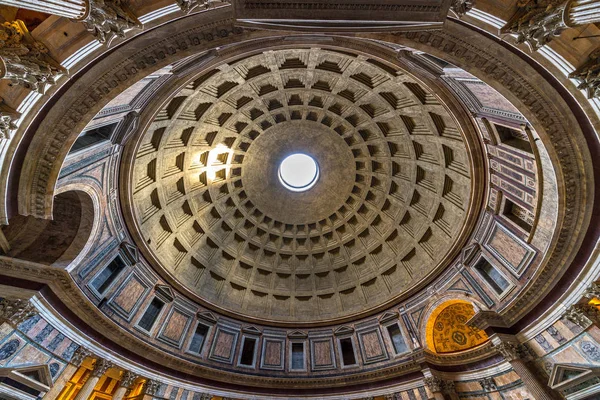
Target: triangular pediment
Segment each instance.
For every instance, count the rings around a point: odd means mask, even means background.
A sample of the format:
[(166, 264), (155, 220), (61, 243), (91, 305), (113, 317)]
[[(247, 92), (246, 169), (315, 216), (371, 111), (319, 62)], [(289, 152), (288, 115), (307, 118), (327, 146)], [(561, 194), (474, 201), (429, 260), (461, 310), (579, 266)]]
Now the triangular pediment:
[(388, 312), (390, 311), (386, 312), (379, 318), (379, 322), (382, 323), (388, 322), (392, 320), (397, 320), (398, 318), (398, 313), (396, 312)]
[(51, 387), (53, 383), (50, 370), (48, 365), (42, 365), (23, 367), (18, 367), (14, 368), (14, 371), (46, 386)]
[(289, 333), (287, 334), (288, 338), (295, 339), (304, 339), (308, 337), (307, 333), (305, 332), (296, 330)]
[(41, 392), (47, 392), (53, 385), (52, 376), (48, 365), (43, 364), (41, 365), (29, 365), (16, 367), (0, 368), (0, 377), (6, 377), (21, 384), (22, 385)]
[(155, 287), (155, 291), (157, 295), (167, 302), (171, 302), (174, 300), (175, 296), (173, 291), (171, 287), (170, 286), (157, 284)]
[(133, 245), (127, 242), (122, 242), (121, 245), (122, 252), (131, 264), (135, 264), (139, 262), (139, 252), (136, 246)]
[(258, 335), (261, 335), (262, 333), (259, 329), (254, 326), (247, 326), (243, 328), (242, 327), (242, 331), (246, 333)]
[(205, 311), (203, 312), (199, 312), (197, 313), (197, 317), (213, 324), (214, 324), (217, 322), (217, 318), (211, 312)]
[(559, 390), (564, 389), (572, 385), (576, 385), (583, 380), (589, 379), (593, 375), (597, 375), (600, 369), (595, 367), (577, 364), (562, 364), (556, 363), (553, 367), (548, 384), (553, 389)]
[(470, 262), (478, 252), (479, 250), (479, 244), (475, 243), (464, 247), (462, 251), (461, 252), (461, 262), (464, 266), (465, 265), (469, 264)]
[(472, 293), (468, 286), (466, 284), (462, 279), (459, 279), (453, 283), (448, 289), (448, 290), (464, 292), (465, 293)]
[(334, 332), (334, 333), (336, 336), (341, 335), (351, 334), (354, 332), (354, 328), (349, 326), (340, 326), (342, 327), (338, 327)]

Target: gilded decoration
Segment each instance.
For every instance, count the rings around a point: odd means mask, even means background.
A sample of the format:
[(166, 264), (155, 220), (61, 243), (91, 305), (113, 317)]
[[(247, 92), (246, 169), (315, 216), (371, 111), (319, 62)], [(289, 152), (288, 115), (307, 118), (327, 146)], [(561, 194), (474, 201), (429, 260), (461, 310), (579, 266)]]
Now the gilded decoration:
[(487, 341), (488, 338), (484, 331), (478, 329), (467, 325), (467, 321), (474, 316), (475, 312), (472, 304), (460, 301), (451, 301), (443, 304), (434, 311), (430, 317), (427, 326), (427, 341), (429, 348), (437, 353), (448, 353), (466, 350), (477, 346)]

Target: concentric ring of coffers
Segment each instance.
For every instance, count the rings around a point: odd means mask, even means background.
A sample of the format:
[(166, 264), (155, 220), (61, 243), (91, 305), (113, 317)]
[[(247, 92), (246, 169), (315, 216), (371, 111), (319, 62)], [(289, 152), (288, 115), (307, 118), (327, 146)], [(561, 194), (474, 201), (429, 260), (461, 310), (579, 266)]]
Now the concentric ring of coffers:
[[(405, 293), (436, 270), (443, 257), (451, 252), (463, 227), (471, 196), (471, 163), (458, 125), (437, 96), (408, 73), (374, 58), (342, 51), (311, 48), (268, 51), (224, 64), (205, 72), (179, 91), (158, 114), (137, 145), (131, 187), (137, 228), (147, 247), (168, 273), (206, 302), (238, 314), (280, 321), (317, 321), (345, 317), (377, 306)], [(313, 189), (299, 194), (284, 190), (277, 176), (280, 160), (294, 152), (306, 152), (319, 161), (319, 182)]]

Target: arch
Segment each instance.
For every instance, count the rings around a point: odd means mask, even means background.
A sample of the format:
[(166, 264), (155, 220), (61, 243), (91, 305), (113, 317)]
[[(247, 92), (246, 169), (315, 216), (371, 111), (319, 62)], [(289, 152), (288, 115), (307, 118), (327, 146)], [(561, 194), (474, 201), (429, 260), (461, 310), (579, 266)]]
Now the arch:
[(54, 197), (53, 208), (53, 220), (40, 219), (29, 216), (15, 216), (9, 220), (9, 225), (1, 228), (9, 245), (8, 256), (48, 265), (65, 267), (80, 255), (88, 242), (94, 227), (95, 216), (93, 199), (89, 194), (81, 190), (70, 190), (58, 194)]
[(427, 321), (425, 331), (427, 348), (434, 353), (452, 353), (467, 350), (478, 346), (484, 343), (488, 340), (488, 335), (483, 331), (469, 326), (465, 323), (476, 313), (472, 303), (467, 301), (456, 299), (445, 301), (432, 311)]

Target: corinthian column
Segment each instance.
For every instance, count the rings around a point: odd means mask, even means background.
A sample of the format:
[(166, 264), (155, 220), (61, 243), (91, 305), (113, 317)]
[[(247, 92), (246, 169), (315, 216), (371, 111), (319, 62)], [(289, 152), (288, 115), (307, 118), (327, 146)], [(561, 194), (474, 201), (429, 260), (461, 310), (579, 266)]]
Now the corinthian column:
[(600, 0), (529, 0), (518, 7), (517, 11), (499, 31), (502, 33), (515, 35), (517, 43), (526, 43), (533, 52), (551, 41), (553, 37), (561, 34), (566, 28), (600, 22)]
[(501, 341), (494, 345), (495, 349), (509, 362), (513, 369), (519, 376), (535, 400), (555, 400), (559, 397), (546, 385), (538, 380), (537, 374), (535, 374), (525, 362), (531, 357), (529, 351), (521, 345), (511, 342)]
[(4, 5), (42, 12), (49, 14), (56, 15), (73, 19), (83, 19), (88, 14), (89, 6), (89, 2), (86, 0), (23, 0), (0, 0), (0, 5)]
[(111, 362), (103, 359), (97, 359), (95, 363), (91, 374), (80, 390), (76, 396), (74, 400), (88, 400), (94, 389), (100, 379), (106, 372), (109, 368), (113, 366)]
[(122, 400), (125, 396), (126, 393), (130, 390), (134, 382), (139, 376), (129, 371), (124, 371), (118, 386), (114, 394), (113, 395), (112, 400)]

